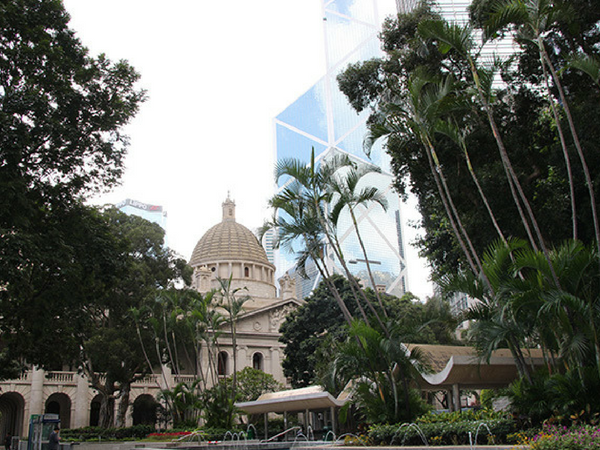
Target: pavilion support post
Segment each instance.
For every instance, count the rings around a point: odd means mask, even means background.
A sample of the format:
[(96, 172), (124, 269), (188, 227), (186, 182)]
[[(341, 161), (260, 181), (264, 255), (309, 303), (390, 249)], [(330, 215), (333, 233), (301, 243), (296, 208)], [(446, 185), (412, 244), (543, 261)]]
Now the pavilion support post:
[(268, 413), (264, 413), (264, 432), (265, 440), (268, 440)]
[(336, 432), (336, 422), (335, 411), (335, 407), (330, 407), (331, 421), (331, 430), (333, 434), (332, 442), (333, 441), (335, 441)]
[(447, 408), (449, 411), (453, 411), (454, 409), (454, 405), (453, 400), (452, 391), (453, 390), (449, 389), (445, 391), (445, 395)]
[(307, 408), (304, 413), (304, 432), (308, 437), (308, 432), (310, 424), (309, 415), (309, 411)]
[(454, 411), (460, 411), (460, 392), (459, 385), (457, 384), (453, 384), (452, 387), (452, 395), (453, 401)]

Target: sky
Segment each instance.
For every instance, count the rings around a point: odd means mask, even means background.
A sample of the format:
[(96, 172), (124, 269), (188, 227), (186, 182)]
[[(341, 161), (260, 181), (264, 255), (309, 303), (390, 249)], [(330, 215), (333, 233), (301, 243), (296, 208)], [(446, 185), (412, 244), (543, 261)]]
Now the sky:
[[(93, 56), (104, 53), (113, 61), (125, 59), (141, 74), (139, 86), (147, 91), (148, 99), (125, 130), (130, 138), (125, 174), (121, 185), (109, 193), (92, 199), (92, 204), (117, 203), (127, 198), (162, 206), (167, 212), (167, 245), (188, 260), (196, 243), (210, 227), (221, 221), (221, 205), (228, 195), (235, 201), (237, 221), (251, 229), (257, 229), (270, 214), (266, 204), (275, 189), (273, 173), (275, 154), (273, 119), (325, 74), (321, 0), (241, 0), (219, 1), (195, 0), (63, 0), (71, 19), (70, 26)], [(414, 248), (406, 243), (409, 266), (409, 289), (423, 299), (432, 292), (427, 269)], [(405, 216), (412, 222), (419, 220), (413, 205), (407, 205)], [(417, 230), (405, 227), (409, 242), (413, 240)]]

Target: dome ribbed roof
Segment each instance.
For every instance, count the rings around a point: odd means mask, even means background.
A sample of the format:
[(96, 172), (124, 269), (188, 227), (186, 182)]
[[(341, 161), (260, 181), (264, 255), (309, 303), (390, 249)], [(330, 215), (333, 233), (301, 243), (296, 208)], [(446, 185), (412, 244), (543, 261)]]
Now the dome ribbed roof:
[(254, 262), (266, 264), (270, 264), (265, 251), (254, 234), (249, 229), (242, 225), (235, 222), (235, 203), (228, 199), (223, 204), (223, 221), (209, 229), (198, 242), (191, 256), (190, 263), (192, 267), (213, 262), (227, 260)]

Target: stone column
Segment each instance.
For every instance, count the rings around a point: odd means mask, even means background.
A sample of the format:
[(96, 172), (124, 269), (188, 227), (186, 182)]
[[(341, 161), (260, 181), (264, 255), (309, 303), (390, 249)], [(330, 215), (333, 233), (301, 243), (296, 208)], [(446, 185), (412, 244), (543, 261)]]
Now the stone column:
[(172, 386), (174, 386), (171, 368), (168, 366), (163, 364), (161, 368), (162, 372), (159, 376), (159, 384), (161, 389), (163, 390), (167, 390), (171, 389)]
[(35, 367), (32, 369), (31, 380), (31, 391), (29, 401), (29, 414), (43, 414), (44, 410), (43, 397), (43, 389), (45, 377), (45, 373), (44, 370)]
[(237, 355), (238, 367), (238, 371), (242, 370), (250, 365), (248, 359), (247, 346), (245, 345), (238, 345)]
[(454, 406), (454, 411), (460, 411), (460, 392), (459, 385), (457, 384), (453, 384), (452, 389), (452, 394)]
[(282, 371), (280, 359), (280, 352), (278, 347), (270, 347), (270, 372), (277, 381), (282, 382), (284, 381), (283, 373)]
[(77, 388), (75, 400), (73, 420), (73, 428), (81, 428), (89, 425), (89, 410), (90, 406), (88, 402), (89, 384), (87, 378), (82, 375), (75, 375), (77, 382)]
[(335, 441), (336, 432), (336, 418), (335, 414), (336, 412), (335, 407), (330, 407), (331, 421), (331, 430), (333, 434), (332, 442), (333, 441)]

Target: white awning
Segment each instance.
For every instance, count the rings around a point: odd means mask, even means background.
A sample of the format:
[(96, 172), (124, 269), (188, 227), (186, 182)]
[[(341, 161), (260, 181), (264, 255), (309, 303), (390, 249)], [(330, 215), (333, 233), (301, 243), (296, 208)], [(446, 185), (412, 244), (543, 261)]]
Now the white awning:
[(260, 414), (272, 412), (278, 413), (310, 410), (311, 411), (343, 406), (348, 400), (339, 400), (335, 398), (320, 386), (312, 386), (306, 388), (296, 389), (264, 394), (254, 401), (236, 403), (236, 406), (248, 414)]

